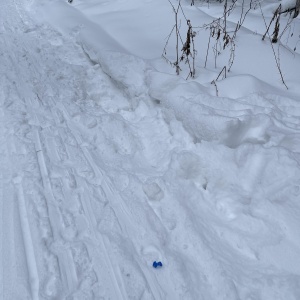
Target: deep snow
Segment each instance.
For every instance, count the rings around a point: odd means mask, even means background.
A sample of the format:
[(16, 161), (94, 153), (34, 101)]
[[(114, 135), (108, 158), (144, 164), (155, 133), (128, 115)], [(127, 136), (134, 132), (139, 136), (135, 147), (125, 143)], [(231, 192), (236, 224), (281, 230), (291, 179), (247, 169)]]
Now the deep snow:
[[(228, 77), (212, 83), (228, 60), (228, 49), (219, 54), (216, 69), (213, 51), (209, 51), (207, 65), (204, 69), (209, 31), (197, 29), (196, 44), (196, 77), (185, 81), (187, 69), (183, 64), (180, 77), (161, 56), (167, 38), (174, 24), (174, 17), (169, 1), (153, 0), (74, 0), (72, 4), (62, 0), (0, 1), (0, 193), (0, 236), (0, 291), (1, 299), (111, 299), (296, 300), (300, 300), (300, 168), (300, 56), (297, 47), (300, 31), (299, 17), (293, 20), (291, 26), (280, 39), (280, 65), (288, 90), (282, 84), (269, 40), (261, 41), (265, 28), (258, 2), (249, 13), (237, 35), (235, 60)], [(194, 26), (203, 26), (222, 14), (223, 4), (195, 1), (195, 6), (190, 6), (190, 1), (181, 1), (184, 12)], [(268, 23), (278, 3), (263, 1), (260, 6)], [(240, 17), (242, 1), (238, 1), (235, 9), (228, 17), (228, 24), (233, 28)], [(166, 52), (171, 61), (175, 58), (175, 39), (172, 35)], [(163, 266), (157, 269), (152, 267), (153, 261), (161, 261)], [(185, 30), (184, 18), (181, 14), (181, 31)], [(288, 21), (288, 15), (281, 15), (282, 24)]]

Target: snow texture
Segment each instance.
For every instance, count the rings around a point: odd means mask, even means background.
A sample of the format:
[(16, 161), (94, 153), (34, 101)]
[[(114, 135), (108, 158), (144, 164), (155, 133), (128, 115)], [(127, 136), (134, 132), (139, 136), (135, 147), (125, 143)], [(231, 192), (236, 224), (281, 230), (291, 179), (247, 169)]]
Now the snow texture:
[[(274, 47), (287, 88), (282, 83), (268, 36), (262, 42), (262, 37), (279, 3), (271, 1), (254, 2), (237, 35), (234, 64), (225, 78), (217, 76), (228, 62), (228, 49), (221, 51), (215, 64), (214, 52), (210, 49), (205, 67), (209, 30), (197, 29), (194, 45), (197, 49), (195, 78), (186, 79), (187, 66), (183, 64), (180, 75), (160, 56), (174, 24), (174, 15), (169, 0), (75, 0), (71, 3), (61, 0), (0, 1), (0, 223), (0, 298), (4, 300), (51, 299), (81, 300), (85, 299), (202, 300), (300, 300), (300, 90), (299, 17), (293, 20)], [(182, 8), (194, 26), (204, 26), (222, 15), (224, 3), (197, 1), (193, 7), (188, 0), (181, 0)], [(238, 0), (227, 20), (228, 28), (234, 28), (250, 2)], [(166, 54), (172, 62), (175, 58), (176, 38), (171, 34)], [(290, 19), (289, 13), (281, 16), (281, 32)], [(181, 29), (184, 35), (185, 17), (180, 15)], [(283, 1), (282, 7), (291, 7), (295, 1)]]

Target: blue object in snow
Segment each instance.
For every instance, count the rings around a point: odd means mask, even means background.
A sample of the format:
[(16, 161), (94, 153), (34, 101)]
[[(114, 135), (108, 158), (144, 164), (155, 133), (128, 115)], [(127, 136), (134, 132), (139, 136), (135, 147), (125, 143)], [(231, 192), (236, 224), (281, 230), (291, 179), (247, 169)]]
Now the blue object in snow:
[(159, 262), (154, 261), (153, 263), (153, 267), (156, 268), (164, 266), (161, 264), (163, 263), (159, 261)]

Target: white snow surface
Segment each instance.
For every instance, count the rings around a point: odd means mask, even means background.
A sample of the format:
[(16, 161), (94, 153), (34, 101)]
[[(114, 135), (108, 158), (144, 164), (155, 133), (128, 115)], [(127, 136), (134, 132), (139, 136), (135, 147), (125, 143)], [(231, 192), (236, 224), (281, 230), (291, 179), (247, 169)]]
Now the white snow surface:
[[(300, 18), (295, 18), (274, 47), (287, 88), (282, 83), (268, 36), (262, 41), (266, 28), (262, 12), (267, 26), (280, 2), (270, 1), (254, 2), (237, 36), (234, 63), (226, 78), (218, 75), (228, 60), (229, 50), (220, 51), (216, 66), (214, 52), (210, 49), (206, 60), (209, 31), (199, 28), (222, 15), (223, 3), (195, 0), (194, 7), (186, 0), (180, 1), (186, 16), (196, 28), (195, 45), (197, 49), (195, 78), (186, 79), (188, 70), (183, 63), (180, 75), (160, 56), (175, 21), (169, 0), (74, 0), (71, 4), (63, 0), (0, 0), (0, 269), (0, 300), (74, 299), (213, 300), (300, 300), (300, 52), (297, 48), (300, 38)], [(227, 20), (229, 28), (235, 28), (242, 12), (248, 9), (249, 1), (238, 0)], [(166, 53), (171, 61), (175, 59), (176, 36), (171, 34)], [(281, 32), (291, 16), (281, 15)], [(184, 33), (186, 21), (180, 13), (180, 30)], [(157, 269), (152, 267), (153, 261), (161, 261), (163, 266)], [(292, 2), (284, 1), (282, 7), (290, 7)], [(178, 0), (170, 0), (175, 7)]]

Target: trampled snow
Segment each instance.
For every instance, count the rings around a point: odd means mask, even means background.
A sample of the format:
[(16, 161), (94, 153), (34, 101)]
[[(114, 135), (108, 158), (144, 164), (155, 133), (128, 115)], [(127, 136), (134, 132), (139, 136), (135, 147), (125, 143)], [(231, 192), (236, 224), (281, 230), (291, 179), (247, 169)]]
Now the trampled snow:
[[(0, 298), (5, 300), (34, 299), (123, 299), (262, 300), (300, 300), (300, 57), (299, 53), (300, 25), (299, 17), (292, 20), (289, 14), (281, 14), (280, 42), (271, 45), (268, 34), (262, 42), (266, 28), (278, 6), (290, 8), (295, 2), (253, 1), (235, 40), (234, 60), (230, 72), (226, 72), (232, 51), (229, 46), (223, 50), (203, 27), (223, 15), (224, 3), (208, 1), (182, 1), (179, 16), (181, 35), (186, 37), (186, 16), (195, 29), (196, 69), (195, 78), (188, 77), (189, 67), (182, 61), (180, 74), (161, 57), (166, 43), (166, 57), (173, 63), (176, 59), (176, 38), (172, 30), (175, 20), (172, 4), (177, 8), (178, 0), (114, 0), (95, 0), (9, 1), (0, 0), (0, 196), (0, 258)], [(250, 2), (237, 0), (234, 10), (227, 15), (227, 27), (231, 35)], [(287, 87), (283, 84), (277, 62)]]

